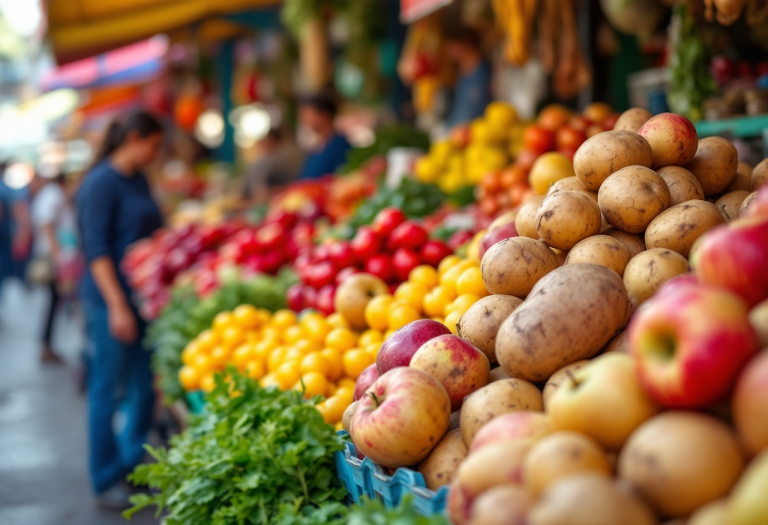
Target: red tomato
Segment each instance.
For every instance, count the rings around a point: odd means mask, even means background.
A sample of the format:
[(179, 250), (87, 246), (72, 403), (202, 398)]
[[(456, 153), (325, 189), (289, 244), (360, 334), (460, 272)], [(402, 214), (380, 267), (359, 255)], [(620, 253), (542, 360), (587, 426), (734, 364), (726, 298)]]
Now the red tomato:
[(607, 131), (613, 130), (615, 124), (619, 117), (619, 113), (613, 113), (601, 122), (602, 127)]
[(395, 228), (389, 238), (387, 246), (388, 250), (395, 250), (402, 247), (413, 248), (420, 248), (427, 240), (428, 236), (426, 230), (422, 227), (414, 222), (410, 221), (406, 221)]
[[(454, 233), (448, 240), (447, 245), (443, 245), (443, 247), (429, 247), (425, 244), (422, 254), (426, 262), (436, 267), (442, 259), (448, 255), (473, 238), (473, 232), (466, 230), (462, 230)], [(431, 242), (438, 242), (440, 241), (429, 241)]]
[(382, 254), (377, 254), (368, 259), (365, 264), (365, 272), (376, 276), (386, 282), (391, 282), (395, 275), (395, 270), (392, 261), (388, 255)]
[(287, 290), (286, 295), (286, 299), (288, 307), (292, 310), (296, 312), (300, 312), (303, 308), (303, 300), (304, 286), (300, 283), (295, 283)]
[(352, 249), (348, 241), (337, 241), (328, 247), (330, 261), (331, 261), (337, 269), (341, 269), (356, 265), (356, 259)]
[(583, 130), (579, 130), (567, 125), (558, 129), (556, 135), (556, 146), (559, 151), (565, 149), (577, 149), (586, 139), (586, 134)]
[(528, 177), (528, 173), (519, 166), (513, 165), (503, 171), (501, 177), (501, 187), (504, 189), (508, 189), (512, 187), (517, 183), (527, 181)]
[(540, 126), (546, 129), (554, 131), (566, 123), (567, 123), (573, 114), (572, 110), (558, 104), (551, 104), (542, 109), (538, 117), (537, 121)]
[(414, 250), (406, 248), (399, 248), (394, 253), (392, 257), (392, 264), (398, 281), (403, 281), (407, 280), (410, 273), (413, 269), (422, 263), (422, 260), (419, 254)]
[(317, 289), (333, 283), (336, 276), (336, 269), (330, 261), (323, 261), (313, 265), (307, 270), (309, 281), (306, 283)]
[(326, 285), (318, 291), (315, 303), (315, 306), (322, 314), (329, 315), (335, 312), (334, 301), (337, 285)]
[(337, 275), (335, 280), (337, 284), (341, 284), (346, 278), (353, 274), (360, 273), (359, 269), (355, 267), (348, 267), (339, 271)]
[(360, 228), (350, 244), (352, 251), (358, 260), (364, 261), (380, 252), (383, 246), (383, 238), (366, 225)]
[(379, 212), (372, 222), (371, 227), (375, 232), (384, 237), (388, 237), (396, 227), (406, 221), (406, 216), (400, 209), (394, 208), (385, 208)]
[(540, 155), (538, 153), (528, 150), (524, 150), (520, 152), (515, 160), (514, 166), (519, 168), (525, 173), (526, 179), (533, 165), (533, 164)]
[(524, 148), (539, 154), (542, 154), (552, 150), (555, 144), (555, 135), (553, 131), (536, 125), (531, 125), (526, 127), (523, 133), (523, 140)]
[(584, 131), (591, 125), (592, 125), (592, 121), (591, 121), (585, 117), (580, 115), (576, 115), (570, 119), (568, 124), (574, 129)]
[(501, 189), (501, 174), (496, 171), (492, 171), (487, 173), (481, 178), (480, 185), (481, 188), (490, 193), (493, 193)]

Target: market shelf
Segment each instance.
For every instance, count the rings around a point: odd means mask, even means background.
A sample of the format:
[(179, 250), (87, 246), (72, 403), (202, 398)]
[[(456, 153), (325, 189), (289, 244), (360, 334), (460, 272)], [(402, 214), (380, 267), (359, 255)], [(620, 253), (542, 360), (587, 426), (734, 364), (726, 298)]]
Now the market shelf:
[(709, 121), (701, 121), (695, 124), (696, 130), (700, 137), (723, 134), (730, 134), (735, 137), (747, 138), (748, 137), (760, 137), (768, 128), (768, 114), (763, 115), (747, 116), (723, 120)]

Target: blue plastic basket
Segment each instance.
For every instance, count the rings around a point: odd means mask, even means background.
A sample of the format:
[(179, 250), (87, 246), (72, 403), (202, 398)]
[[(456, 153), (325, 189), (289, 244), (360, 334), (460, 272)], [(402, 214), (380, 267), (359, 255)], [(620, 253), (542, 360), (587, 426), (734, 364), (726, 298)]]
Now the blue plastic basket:
[(195, 391), (186, 393), (187, 402), (189, 407), (190, 412), (194, 414), (200, 414), (204, 410), (205, 402), (205, 393), (200, 390)]
[[(347, 490), (351, 501), (357, 504), (362, 496), (383, 501), (387, 508), (394, 508), (398, 506), (403, 495), (412, 494), (414, 507), (421, 515), (428, 516), (444, 513), (449, 487), (445, 486), (435, 492), (427, 488), (422, 474), (406, 468), (399, 468), (392, 477), (387, 475), (382, 468), (368, 458), (360, 460), (352, 443), (346, 441), (344, 450), (335, 453), (335, 461), (338, 477)], [(339, 436), (347, 436), (347, 431), (338, 431)]]

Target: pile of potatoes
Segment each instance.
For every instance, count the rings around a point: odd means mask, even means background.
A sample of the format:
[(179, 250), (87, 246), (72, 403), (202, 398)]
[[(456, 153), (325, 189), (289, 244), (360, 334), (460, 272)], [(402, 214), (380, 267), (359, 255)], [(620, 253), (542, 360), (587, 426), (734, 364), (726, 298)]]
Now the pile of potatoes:
[[(418, 468), (431, 490), (450, 483), (449, 514), (455, 525), (652, 525), (675, 519), (681, 525), (725, 525), (725, 496), (737, 497), (746, 462), (735, 432), (713, 416), (687, 412), (661, 412), (640, 387), (624, 330), (637, 308), (655, 294), (667, 280), (687, 272), (698, 238), (708, 230), (738, 218), (750, 204), (758, 187), (768, 181), (768, 158), (754, 168), (739, 162), (735, 147), (719, 137), (699, 139), (693, 126), (685, 117), (668, 113), (653, 117), (645, 110), (631, 109), (618, 119), (615, 129), (589, 138), (574, 155), (574, 176), (554, 182), (546, 195), (532, 198), (516, 212), (515, 225), (519, 236), (500, 241), (485, 252), (481, 264), (483, 280), (491, 295), (476, 302), (460, 319), (458, 333), (485, 353), (493, 365), (490, 383), (469, 395), (451, 419), (451, 429)], [(593, 397), (586, 407), (574, 408), (568, 399), (586, 380), (602, 376), (616, 388)]]

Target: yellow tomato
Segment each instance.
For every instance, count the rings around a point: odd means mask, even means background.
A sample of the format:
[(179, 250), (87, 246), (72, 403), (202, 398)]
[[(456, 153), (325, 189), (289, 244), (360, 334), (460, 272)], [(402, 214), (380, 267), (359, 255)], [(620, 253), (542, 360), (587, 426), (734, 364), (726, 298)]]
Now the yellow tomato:
[(342, 422), (338, 422), (334, 427), (334, 430), (337, 432), (345, 430)]
[(253, 347), (253, 353), (255, 357), (262, 361), (266, 361), (269, 356), (270, 352), (276, 348), (277, 344), (270, 340), (266, 340), (255, 344)]
[(327, 379), (322, 374), (315, 372), (310, 372), (301, 376), (301, 380), (294, 386), (298, 390), (304, 390), (304, 397), (307, 399), (317, 396), (321, 396), (325, 394), (327, 387)]
[(275, 372), (283, 362), (285, 357), (286, 349), (285, 347), (278, 347), (271, 351), (268, 357), (267, 364), (268, 371), (271, 373)]
[(382, 294), (371, 299), (366, 306), (364, 314), (366, 322), (368, 326), (379, 331), (385, 331), (388, 327), (388, 309), (395, 300), (393, 296), (388, 294)]
[(461, 318), (463, 313), (457, 310), (447, 315), (444, 322), (445, 324), (454, 335), (458, 335), (458, 331), (456, 326)]
[(297, 323), (297, 318), (296, 313), (290, 310), (285, 309), (279, 310), (272, 315), (271, 321), (271, 325), (279, 329), (284, 329), (294, 325)]
[(295, 361), (289, 361), (283, 363), (275, 372), (275, 377), (280, 388), (284, 390), (290, 389), (299, 379), (301, 377), (300, 364)]
[(218, 335), (221, 335), (223, 331), (227, 328), (232, 325), (232, 316), (231, 312), (225, 311), (217, 314), (214, 318), (212, 324), (212, 331)]
[(293, 325), (285, 328), (282, 334), (282, 342), (288, 345), (293, 345), (303, 338), (304, 338), (304, 334), (301, 326), (297, 325)]
[(378, 354), (378, 352), (382, 344), (382, 342), (376, 342), (365, 346), (361, 345), (361, 348), (372, 354), (375, 358)]
[(325, 377), (329, 377), (333, 371), (333, 365), (319, 352), (314, 352), (304, 357), (301, 361), (301, 373), (304, 374), (311, 372), (317, 372), (321, 374)]
[(281, 338), (283, 329), (272, 326), (268, 326), (263, 328), (260, 333), (262, 340), (267, 341), (279, 342)]
[(334, 394), (335, 398), (336, 397), (342, 398), (346, 403), (348, 405), (352, 403), (354, 395), (354, 386), (350, 387), (351, 386), (338, 386)]
[(272, 317), (272, 312), (264, 308), (257, 308), (257, 312), (260, 322), (260, 326), (265, 326), (271, 321)]
[(343, 366), (343, 361), (341, 352), (329, 348), (321, 351), (320, 354), (330, 365), (330, 370), (327, 376), (330, 379), (335, 381), (341, 377), (344, 371)]
[(229, 326), (223, 330), (221, 337), (222, 341), (222, 346), (225, 346), (231, 349), (235, 348), (244, 342), (245, 338), (243, 331), (239, 328), (235, 326)]
[(395, 330), (421, 318), (419, 311), (410, 304), (397, 302), (393, 304), (388, 311), (388, 323), (391, 330)]
[(388, 329), (384, 334), (384, 337), (385, 341), (397, 330), (392, 329)]
[(331, 396), (324, 402), (325, 406), (324, 417), (327, 423), (335, 424), (341, 421), (344, 412), (350, 403), (345, 403), (345, 400), (336, 396)]
[(337, 385), (331, 381), (328, 381), (327, 384), (326, 391), (324, 395), (327, 398), (333, 396), (337, 389)]
[(331, 330), (331, 327), (323, 316), (319, 314), (310, 314), (303, 318), (301, 324), (304, 333), (307, 338), (320, 344), (324, 341), (326, 337)]
[(219, 336), (211, 330), (205, 330), (199, 334), (195, 340), (198, 345), (201, 352), (210, 352), (220, 341)]
[(453, 298), (448, 290), (440, 286), (433, 288), (425, 297), (423, 309), (426, 315), (431, 317), (442, 316), (445, 309), (450, 303)]
[(295, 347), (289, 347), (286, 351), (284, 357), (284, 361), (293, 360), (300, 361), (304, 357), (304, 353), (299, 349)]
[(253, 330), (259, 328), (261, 323), (261, 317), (257, 309), (252, 305), (244, 304), (235, 308), (232, 312), (232, 321), (243, 330)]
[(459, 256), (455, 255), (449, 255), (442, 260), (438, 265), (437, 271), (439, 276), (441, 276), (448, 270), (462, 261), (462, 260)]
[(263, 361), (255, 359), (247, 363), (245, 367), (245, 372), (249, 378), (258, 380), (265, 376), (266, 370)]
[(230, 348), (222, 345), (221, 345), (214, 348), (211, 352), (210, 356), (210, 360), (211, 366), (217, 369), (223, 369), (225, 365), (229, 362), (231, 352)]
[(200, 382), (200, 389), (207, 393), (212, 391), (215, 388), (216, 384), (213, 372), (210, 372), (201, 377)]
[(439, 279), (438, 271), (430, 265), (420, 265), (411, 270), (407, 281), (421, 285), (428, 289), (430, 289), (438, 285)]
[(428, 292), (427, 288), (421, 284), (409, 282), (403, 282), (397, 289), (394, 296), (396, 300), (403, 301), (409, 304), (416, 309), (419, 313), (422, 311), (424, 298)]
[(343, 356), (343, 364), (345, 375), (351, 378), (356, 379), (364, 369), (371, 365), (375, 362), (374, 358), (366, 351), (358, 349), (347, 351)]
[(245, 341), (251, 344), (255, 344), (261, 341), (262, 339), (260, 332), (257, 330), (250, 330), (245, 333)]
[(194, 357), (202, 353), (200, 349), (200, 345), (195, 341), (191, 341), (185, 348), (182, 352), (181, 357), (182, 363), (186, 365), (191, 365), (194, 359)]
[(181, 385), (185, 391), (193, 391), (199, 389), (200, 385), (200, 375), (194, 367), (190, 366), (184, 366), (179, 370), (178, 377)]
[(444, 317), (440, 316), (437, 316), (429, 318), (435, 321), (442, 323), (440, 324), (445, 324), (445, 322)]
[(262, 388), (275, 387), (279, 387), (278, 382), (274, 374), (267, 374), (260, 379), (259, 383)]
[(210, 371), (213, 367), (211, 360), (208, 355), (202, 354), (198, 354), (193, 360), (192, 366), (200, 373), (206, 372)]
[(444, 312), (446, 318), (453, 312), (458, 312), (462, 315), (476, 302), (480, 299), (477, 295), (471, 294), (465, 294), (460, 296), (447, 306)]
[(363, 348), (369, 346), (373, 344), (380, 344), (383, 340), (383, 335), (380, 331), (373, 329), (369, 329), (361, 334), (358, 340), (359, 346)]
[(329, 332), (325, 339), (325, 347), (343, 352), (352, 348), (355, 347), (358, 338), (356, 334), (350, 330), (345, 328), (336, 328)]
[(356, 383), (357, 382), (353, 379), (346, 377), (337, 381), (337, 385), (339, 389), (344, 388), (348, 388), (352, 389), (353, 392), (355, 387)]
[(472, 267), (464, 270), (459, 277), (456, 284), (457, 292), (459, 296), (466, 294), (472, 294), (481, 298), (489, 295), (482, 278), (482, 270), (478, 267)]
[(463, 271), (472, 266), (471, 261), (465, 260), (449, 269), (440, 276), (440, 286), (452, 294), (454, 299), (458, 295), (457, 290), (457, 282)]
[(314, 341), (307, 339), (302, 339), (295, 344), (294, 347), (301, 351), (302, 355), (307, 355), (310, 353), (319, 351), (322, 349), (322, 345)]
[(351, 328), (348, 322), (344, 316), (337, 312), (335, 312), (326, 318), (327, 324), (333, 328)]

